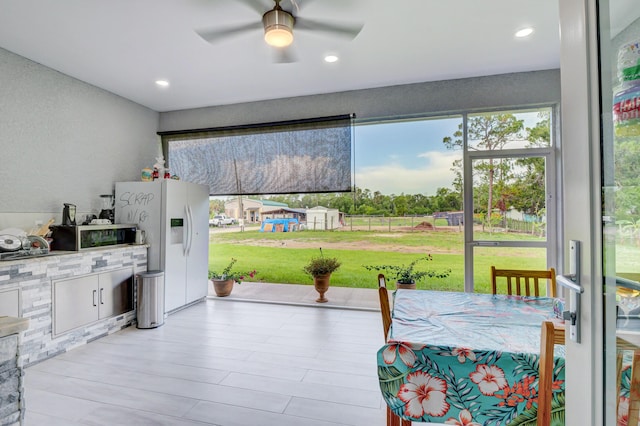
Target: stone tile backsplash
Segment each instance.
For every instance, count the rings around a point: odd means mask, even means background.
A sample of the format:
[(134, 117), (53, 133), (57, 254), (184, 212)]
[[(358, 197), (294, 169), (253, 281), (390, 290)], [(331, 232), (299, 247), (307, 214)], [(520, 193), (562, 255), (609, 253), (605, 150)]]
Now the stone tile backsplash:
[(52, 334), (52, 280), (68, 278), (119, 269), (125, 267), (132, 267), (134, 274), (147, 270), (147, 246), (128, 246), (99, 249), (81, 252), (74, 252), (38, 258), (17, 260), (0, 263), (0, 291), (19, 289), (21, 310), (21, 317), (29, 319), (29, 329), (23, 332), (19, 360), (25, 367), (66, 351), (71, 348), (119, 330), (135, 322), (135, 310), (120, 315), (95, 322), (55, 337)]

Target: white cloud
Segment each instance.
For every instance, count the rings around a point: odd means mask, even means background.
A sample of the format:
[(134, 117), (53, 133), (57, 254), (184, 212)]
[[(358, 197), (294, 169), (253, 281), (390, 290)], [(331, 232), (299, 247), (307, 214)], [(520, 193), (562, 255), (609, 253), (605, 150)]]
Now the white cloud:
[(434, 195), (437, 188), (443, 187), (450, 188), (455, 176), (451, 169), (453, 161), (460, 158), (460, 152), (445, 151), (445, 152), (432, 151), (419, 154), (418, 157), (424, 159), (423, 167), (410, 169), (402, 164), (394, 162), (381, 166), (360, 168), (356, 174), (356, 186), (362, 189), (368, 189), (373, 192), (378, 191), (386, 195), (394, 194), (398, 195), (402, 193), (409, 194), (417, 194)]

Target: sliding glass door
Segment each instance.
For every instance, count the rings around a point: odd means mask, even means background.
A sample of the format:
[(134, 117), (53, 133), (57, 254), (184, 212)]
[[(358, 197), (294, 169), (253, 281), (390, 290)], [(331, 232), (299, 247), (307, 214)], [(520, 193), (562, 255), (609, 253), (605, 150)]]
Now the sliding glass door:
[(618, 424), (632, 424), (631, 388), (640, 386), (640, 382), (634, 384), (632, 377), (638, 373), (631, 368), (634, 355), (640, 352), (640, 255), (640, 179), (637, 168), (640, 161), (640, 7), (621, 0), (600, 1), (599, 17), (600, 51), (600, 91), (602, 102), (601, 128), (603, 201), (602, 222), (602, 268), (604, 277), (603, 296), (603, 310), (604, 320), (602, 330), (604, 346), (605, 375), (604, 384), (605, 405), (604, 414), (607, 421), (613, 422), (615, 418)]
[(556, 266), (557, 205), (556, 201), (556, 151), (553, 108), (537, 108), (529, 110), (503, 111), (468, 115), (466, 123), (466, 141), (464, 179), (465, 201), (466, 272), (465, 277), (466, 291), (488, 292), (490, 266), (506, 269), (545, 269)]

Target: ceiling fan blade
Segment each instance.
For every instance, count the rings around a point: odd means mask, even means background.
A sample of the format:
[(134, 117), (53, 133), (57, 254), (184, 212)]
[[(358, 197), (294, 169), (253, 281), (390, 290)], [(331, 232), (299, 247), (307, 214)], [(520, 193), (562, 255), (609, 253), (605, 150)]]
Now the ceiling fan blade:
[(210, 43), (214, 43), (228, 37), (234, 36), (244, 32), (247, 32), (259, 29), (263, 29), (263, 26), (261, 22), (256, 22), (229, 28), (223, 29), (212, 29), (196, 30), (195, 32), (202, 38), (206, 41)]
[(296, 17), (294, 28), (294, 31), (297, 30), (320, 31), (330, 33), (341, 37), (354, 38), (360, 33), (364, 25), (362, 24), (334, 24), (302, 18)]
[(274, 48), (274, 63), (292, 63), (297, 62), (297, 57), (295, 53), (291, 47), (285, 48)]
[(287, 4), (285, 3), (289, 3), (293, 12), (294, 16), (297, 16), (297, 13), (306, 8), (310, 3), (313, 3), (318, 0), (286, 0), (281, 3)]
[(301, 1), (299, 0), (289, 0), (290, 3), (294, 12), (294, 16), (298, 14), (300, 11), (300, 5)]
[[(269, 6), (265, 7), (265, 6), (262, 1), (256, 0), (236, 0), (244, 4), (250, 8), (255, 11), (261, 16), (268, 10), (273, 7), (273, 3)], [(272, 3), (274, 2), (269, 2)]]

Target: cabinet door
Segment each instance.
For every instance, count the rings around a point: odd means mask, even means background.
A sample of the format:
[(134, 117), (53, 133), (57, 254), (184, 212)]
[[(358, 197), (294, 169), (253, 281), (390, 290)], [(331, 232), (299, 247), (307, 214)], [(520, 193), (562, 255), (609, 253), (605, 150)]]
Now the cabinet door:
[(14, 290), (2, 291), (0, 293), (0, 316), (5, 316), (20, 317), (20, 304), (19, 289), (12, 289)]
[(133, 310), (133, 271), (131, 267), (99, 274), (99, 318), (101, 319), (117, 315)]
[(98, 318), (98, 275), (94, 274), (72, 279), (55, 281), (53, 283), (53, 334), (60, 334), (80, 326), (96, 321)]

